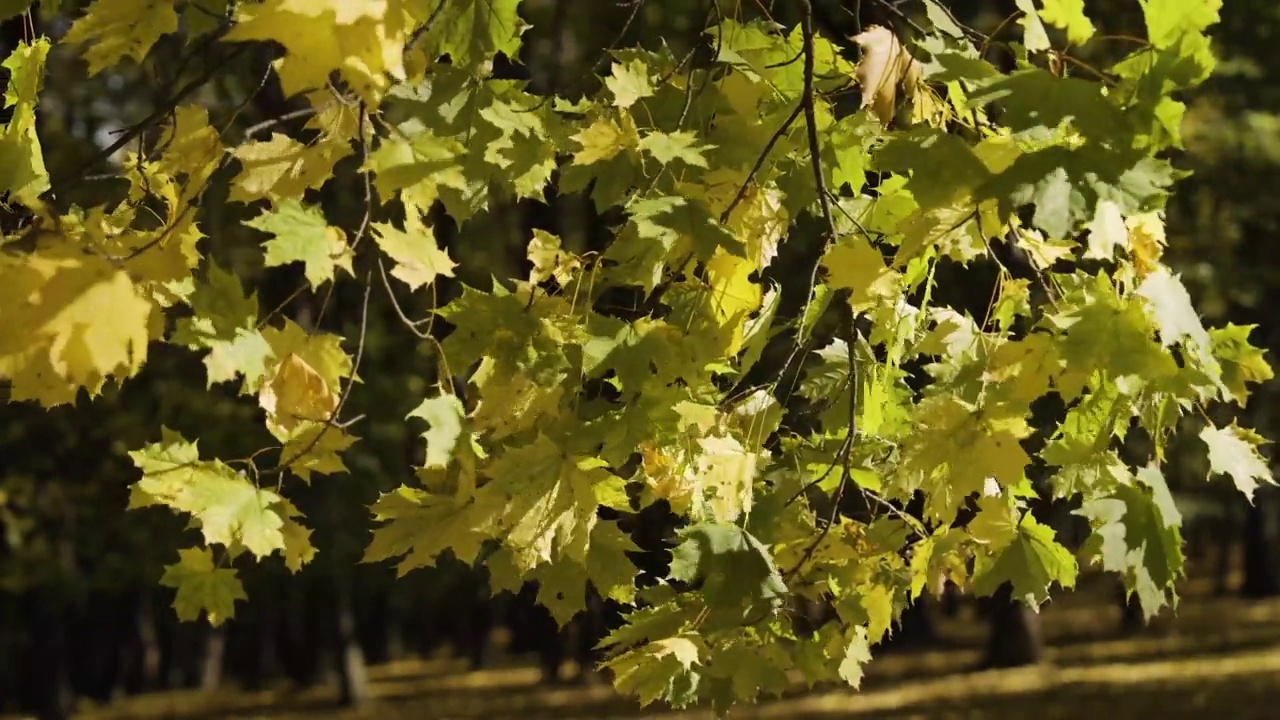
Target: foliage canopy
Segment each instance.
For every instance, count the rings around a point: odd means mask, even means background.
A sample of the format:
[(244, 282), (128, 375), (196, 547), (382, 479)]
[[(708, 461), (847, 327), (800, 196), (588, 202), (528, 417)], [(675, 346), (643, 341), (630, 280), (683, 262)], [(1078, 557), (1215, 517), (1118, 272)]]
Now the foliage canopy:
[[(180, 550), (164, 576), (180, 618), (223, 622), (245, 596), (236, 567), (277, 555), (295, 572), (315, 557), (308, 521), (289, 498), (343, 465), (360, 425), (342, 410), (377, 368), (362, 365), (371, 294), (386, 293), (407, 352), (425, 347), (427, 393), (405, 422), (422, 429), (424, 453), (411, 481), (377, 500), (365, 561), (394, 561), (402, 574), (450, 556), (487, 567), (494, 591), (537, 581), (540, 601), (563, 623), (583, 607), (587, 583), (629, 611), (607, 643), (617, 688), (648, 702), (732, 704), (783, 690), (794, 667), (810, 682), (840, 679), (857, 687), (871, 650), (915, 597), (950, 580), (987, 595), (1006, 583), (1032, 606), (1074, 583), (1081, 562), (1118, 574), (1150, 615), (1173, 602), (1183, 563), (1179, 515), (1161, 470), (1171, 439), (1198, 423), (1213, 475), (1228, 475), (1245, 495), (1272, 478), (1253, 430), (1208, 420), (1215, 404), (1241, 404), (1272, 372), (1242, 326), (1204, 328), (1179, 277), (1164, 264), (1164, 204), (1175, 181), (1184, 91), (1207, 79), (1215, 63), (1205, 31), (1217, 21), (1220, 0), (1142, 0), (1147, 37), (1110, 68), (1089, 68), (1053, 44), (1090, 42), (1096, 31), (1079, 2), (1024, 0), (1003, 67), (987, 57), (988, 42), (933, 0), (919, 0), (909, 34), (871, 26), (847, 44), (817, 33), (806, 0), (795, 28), (746, 15), (734, 2), (710, 2), (703, 45), (681, 57), (666, 46), (612, 48), (597, 88), (579, 97), (537, 95), (510, 73), (527, 29), (518, 0), (92, 0), (57, 43), (80, 54), (90, 76), (143, 60), (158, 41), (185, 43), (210, 77), (236, 55), (274, 42), (273, 81), (298, 109), (249, 129), (188, 99), (199, 81), (117, 141), (119, 198), (93, 207), (71, 205), (45, 167), (36, 120), (50, 38), (32, 37), (6, 59), (8, 120), (0, 134), (0, 189), (30, 216), (4, 236), (0, 262), (0, 371), (13, 400), (62, 405), (137, 375), (157, 342), (201, 355), (209, 384), (229, 384), (254, 404), (276, 443), (248, 457), (217, 459), (168, 427), (130, 455), (139, 472), (129, 507), (163, 506), (188, 518), (203, 540)], [(257, 292), (207, 254), (201, 215), (213, 203), (240, 206), (262, 268), (300, 269), (306, 292), (359, 302), (359, 332), (347, 338), (259, 303)], [(536, 228), (517, 275), (460, 278), (456, 246), (486, 249), (493, 220), (520, 202), (550, 203), (581, 194), (604, 232), (584, 243)], [(658, 503), (673, 520), (672, 553), (657, 575), (640, 573), (633, 515)], [(1072, 502), (1092, 533), (1076, 551), (1033, 509), (1050, 500)], [(357, 222), (336, 222), (323, 188), (344, 175), (364, 190)], [(796, 598), (829, 600), (841, 621), (801, 634), (786, 612)], [(440, 243), (443, 224), (457, 227), (453, 248)], [(436, 304), (441, 283), (460, 290)]]

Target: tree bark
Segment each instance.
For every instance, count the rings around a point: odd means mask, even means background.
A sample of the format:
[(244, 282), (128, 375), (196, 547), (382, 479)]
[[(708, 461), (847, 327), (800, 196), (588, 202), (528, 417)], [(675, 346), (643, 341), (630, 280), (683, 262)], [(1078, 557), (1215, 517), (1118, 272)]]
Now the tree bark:
[(1243, 550), (1243, 581), (1241, 589), (1242, 595), (1254, 598), (1275, 596), (1280, 593), (1280, 559), (1275, 548), (1276, 532), (1274, 493), (1268, 492), (1269, 488), (1259, 488), (1254, 497), (1254, 504), (1249, 508), (1244, 527)]
[(983, 666), (987, 668), (999, 668), (1016, 667), (1037, 664), (1043, 659), (1044, 648), (1043, 633), (1039, 614), (1013, 597), (1011, 585), (1005, 583), (989, 600), (990, 633)]
[(226, 643), (226, 629), (224, 625), (216, 628), (208, 628), (203, 646), (200, 675), (200, 688), (205, 691), (212, 691), (217, 689), (221, 686), (225, 655)]
[(345, 706), (359, 706), (367, 702), (370, 696), (368, 675), (363, 650), (357, 637), (355, 615), (349, 589), (339, 579), (335, 602), (335, 615), (337, 635), (336, 647), (339, 666), (340, 702)]

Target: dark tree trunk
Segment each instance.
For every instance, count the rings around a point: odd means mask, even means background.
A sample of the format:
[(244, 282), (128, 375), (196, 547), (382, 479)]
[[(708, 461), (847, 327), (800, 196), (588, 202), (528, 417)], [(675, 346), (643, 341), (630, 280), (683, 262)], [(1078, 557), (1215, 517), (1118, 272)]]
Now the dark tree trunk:
[(932, 611), (933, 598), (923, 594), (903, 612), (897, 627), (887, 641), (886, 647), (920, 648), (936, 644), (938, 640), (937, 626)]
[(1118, 592), (1119, 600), (1121, 607), (1121, 631), (1127, 634), (1139, 633), (1146, 625), (1145, 618), (1139, 601), (1136, 595), (1129, 595), (1122, 585)]
[(24, 614), (28, 620), (32, 642), (29, 648), (28, 663), (28, 686), (35, 715), (40, 720), (65, 720), (72, 715), (75, 697), (71, 683), (68, 626), (68, 607), (57, 594), (45, 588), (28, 594), (30, 604)]
[(1035, 611), (1013, 598), (1011, 585), (1005, 583), (989, 600), (990, 633), (983, 665), (987, 668), (1005, 668), (1037, 664), (1043, 659), (1044, 645), (1040, 616)]
[(200, 674), (200, 688), (205, 691), (212, 691), (221, 687), (226, 647), (226, 625), (215, 628), (208, 628), (202, 650)]
[(1274, 495), (1269, 488), (1259, 488), (1254, 497), (1254, 503), (1249, 509), (1244, 526), (1243, 549), (1243, 581), (1240, 593), (1247, 597), (1268, 597), (1280, 594), (1280, 560), (1275, 547), (1276, 535), (1275, 526)]
[(359, 706), (367, 702), (370, 697), (368, 674), (363, 651), (357, 635), (354, 609), (350, 592), (343, 581), (339, 580), (335, 600), (336, 644), (340, 693), (340, 702), (346, 706)]

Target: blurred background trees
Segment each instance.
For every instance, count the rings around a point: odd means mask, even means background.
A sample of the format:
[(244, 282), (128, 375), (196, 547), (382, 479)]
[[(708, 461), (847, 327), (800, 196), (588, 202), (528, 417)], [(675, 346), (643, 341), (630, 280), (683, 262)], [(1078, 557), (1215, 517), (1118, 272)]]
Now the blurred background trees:
[[(315, 523), (321, 560), (292, 576), (277, 559), (245, 573), (250, 601), (233, 623), (218, 630), (176, 622), (158, 578), (185, 528), (162, 511), (124, 512), (135, 471), (123, 453), (146, 443), (157, 421), (180, 431), (220, 456), (243, 456), (269, 443), (252, 407), (219, 388), (203, 391), (190, 381), (204, 372), (194, 357), (169, 348), (155, 353), (142, 377), (94, 402), (47, 412), (25, 404), (0, 405), (0, 712), (26, 707), (44, 718), (66, 717), (78, 697), (104, 699), (151, 689), (337, 681), (349, 703), (366, 697), (364, 664), (449, 647), (475, 665), (491, 661), (485, 650), (498, 629), (515, 651), (540, 650), (544, 666), (583, 652), (604, 622), (603, 608), (568, 632), (559, 632), (526, 596), (490, 601), (482, 572), (454, 563), (397, 580), (389, 567), (358, 564), (370, 524), (366, 507), (382, 492), (398, 486), (421, 443), (402, 419), (435, 380), (427, 349), (409, 342), (388, 299), (375, 293), (366, 340), (364, 386), (352, 399), (354, 414), (377, 408), (354, 431), (361, 439), (345, 456), (350, 473), (318, 479), (297, 504)], [(1280, 6), (1270, 0), (1230, 0), (1215, 31), (1218, 73), (1187, 100), (1183, 138), (1187, 171), (1168, 210), (1169, 254), (1208, 321), (1257, 326), (1253, 341), (1275, 351), (1280, 339), (1280, 257), (1268, 251), (1280, 232), (1280, 206), (1268, 197), (1280, 166)], [(165, 104), (208, 65), (208, 56), (185, 60), (192, 49), (165, 40), (139, 68), (109, 71), (89, 81), (79, 60), (57, 49), (51, 54), (39, 119), (46, 159), (60, 203), (94, 204), (120, 191), (95, 175), (124, 156), (97, 157), (123, 130)], [(700, 28), (717, 14), (757, 16), (769, 8), (781, 24), (797, 22), (788, 2), (637, 0), (622, 3), (526, 0), (522, 6), (532, 24), (521, 59), (495, 72), (528, 79), (534, 91), (573, 98), (589, 90), (611, 46), (668, 44), (676, 57), (707, 55)], [(1216, 593), (1280, 595), (1280, 489), (1261, 488), (1252, 507), (1228, 489), (1210, 491), (1200, 480), (1205, 468), (1198, 445), (1171, 464), (1185, 471), (1171, 475), (1186, 522), (1195, 578), (1206, 578)], [(266, 274), (242, 248), (256, 243), (230, 214), (245, 210), (211, 196), (202, 211), (203, 253), (259, 287), (263, 309), (284, 305), (295, 322), (355, 336), (361, 298), (296, 292), (301, 280), (286, 267)], [(520, 265), (533, 224), (553, 222), (570, 246), (585, 247), (599, 222), (585, 197), (567, 195), (550, 206), (526, 203), (512, 208), (499, 227), (438, 228), (465, 282), (480, 283)], [(193, 96), (222, 121), (234, 117), (241, 133), (292, 111), (265, 72), (272, 57), (264, 50), (230, 60)], [(1043, 642), (1034, 617), (1005, 594), (985, 604), (990, 623), (987, 664), (1035, 662)], [(922, 9), (910, 2), (814, 0), (821, 33), (845, 39), (871, 23), (893, 26), (905, 36)], [(1137, 2), (1098, 2), (1088, 7), (1102, 37), (1074, 51), (1083, 72), (1123, 54), (1141, 20)], [(34, 28), (58, 38), (86, 2), (37, 3), (30, 20), (19, 15), (0, 24), (0, 57)], [(954, 0), (945, 3), (963, 23), (1005, 39), (1018, 3)], [(935, 642), (935, 617), (959, 607), (953, 597), (909, 613), (898, 633), (902, 645)], [(324, 203), (337, 223), (358, 224), (363, 190), (334, 181), (324, 188)], [(1280, 437), (1280, 418), (1269, 408), (1280, 391), (1273, 382), (1258, 390), (1247, 421), (1268, 437)], [(421, 292), (405, 310), (419, 316), (459, 291), (456, 281), (433, 298)], [(211, 22), (212, 0), (186, 1), (183, 22)], [(782, 254), (779, 274), (807, 271), (808, 263)], [(1006, 62), (1017, 47), (993, 42), (988, 59)], [(458, 240), (471, 232), (490, 238), (484, 245)], [(290, 133), (301, 124), (284, 122), (271, 129)]]

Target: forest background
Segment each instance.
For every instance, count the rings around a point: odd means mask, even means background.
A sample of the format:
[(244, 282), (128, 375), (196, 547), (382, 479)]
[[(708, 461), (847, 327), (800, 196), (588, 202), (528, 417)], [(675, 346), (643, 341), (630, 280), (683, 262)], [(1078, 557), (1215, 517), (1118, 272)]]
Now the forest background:
[[(246, 457), (272, 442), (257, 407), (226, 385), (205, 386), (202, 359), (185, 348), (154, 344), (140, 374), (100, 397), (47, 409), (15, 401), (0, 407), (0, 528), (0, 711), (23, 709), (64, 717), (76, 702), (173, 687), (266, 686), (286, 677), (300, 685), (334, 679), (345, 701), (358, 704), (369, 697), (367, 663), (392, 660), (449, 640), (474, 654), (474, 637), (509, 619), (525, 634), (518, 642), (575, 656), (583, 640), (537, 616), (528, 591), (503, 606), (486, 602), (483, 576), (449, 560), (399, 579), (388, 563), (361, 563), (372, 527), (368, 506), (409, 479), (408, 467), (423, 464), (421, 427), (408, 418), (434, 386), (431, 345), (406, 331), (395, 295), (354, 286), (298, 290), (304, 267), (264, 268), (260, 233), (244, 223), (253, 214), (229, 201), (236, 172), (223, 167), (201, 202), (202, 250), (257, 292), (263, 309), (281, 307), (302, 326), (324, 326), (361, 341), (362, 383), (343, 408), (359, 421), (359, 440), (341, 452), (346, 472), (324, 475), (288, 497), (310, 521), (316, 560), (295, 572), (279, 559), (237, 567), (248, 601), (236, 604), (236, 620), (218, 627), (179, 622), (170, 608), (175, 591), (159, 582), (191, 534), (186, 519), (153, 509), (125, 511), (140, 470), (128, 454), (157, 441), (160, 423), (221, 457)], [(1280, 158), (1274, 33), (1280, 28), (1280, 9), (1265, 0), (1236, 0), (1220, 8), (1220, 21), (1209, 28), (1218, 65), (1208, 80), (1179, 97), (1187, 105), (1175, 166), (1192, 172), (1177, 182), (1167, 209), (1167, 263), (1180, 274), (1206, 326), (1256, 326), (1249, 339), (1270, 353), (1280, 344), (1280, 322), (1270, 312), (1280, 287), (1269, 246), (1280, 211), (1265, 194)], [(176, 93), (218, 115), (234, 114), (237, 132), (259, 139), (308, 119), (268, 69), (279, 50), (265, 43), (223, 61), (213, 50), (172, 35), (159, 38), (142, 63), (113, 66), (87, 76), (84, 53), (60, 45), (49, 54), (35, 120), (49, 176), (85, 208), (115, 198), (112, 178), (125, 171), (128, 145), (101, 152), (144, 122), (168, 116)], [(614, 3), (526, 0), (519, 9), (529, 22), (518, 64), (497, 62), (495, 74), (528, 80), (530, 93), (569, 97), (598, 92), (612, 50), (665, 42), (676, 59), (702, 46), (708, 17), (773, 18), (787, 28), (800, 27), (804, 6), (646, 1)], [(1208, 459), (1196, 443), (1173, 443), (1164, 473), (1178, 503), (1196, 570), (1214, 593), (1260, 598), (1280, 595), (1280, 492), (1263, 484), (1248, 502), (1227, 483), (1205, 484)], [(567, 198), (551, 207), (528, 201), (478, 216), (464, 228), (435, 230), (457, 269), (432, 300), (415, 295), (416, 312), (456, 297), (461, 283), (483, 285), (489, 277), (522, 277), (533, 229), (554, 226), (567, 247), (590, 247), (601, 219), (583, 198)], [(856, 63), (860, 50), (851, 38), (876, 23), (905, 37), (936, 20), (923, 4), (882, 2), (847, 4), (812, 0), (813, 29)], [(1045, 651), (1038, 621), (1006, 591), (982, 607), (991, 628), (985, 663), (1000, 666), (1038, 661)], [(1086, 3), (1098, 38), (1069, 52), (1078, 73), (1110, 65), (1131, 50), (1124, 38), (1143, 33), (1140, 3)], [(63, 37), (88, 4), (65, 1), (8, 17), (0, 34), (0, 56), (41, 35)], [(1026, 29), (1025, 2), (952, 2), (942, 3), (956, 22), (985, 36), (1018, 38)], [(364, 181), (355, 172), (338, 173), (316, 195), (334, 226), (353, 228), (367, 221)], [(1280, 436), (1269, 405), (1277, 388), (1269, 382), (1254, 388), (1246, 409), (1218, 408), (1213, 419), (1223, 426), (1234, 419), (1268, 437)], [(899, 641), (929, 645), (936, 607), (907, 614)], [(215, 26), (226, 10), (204, 0), (181, 4), (184, 23)], [(1097, 594), (1123, 608), (1127, 627), (1139, 621), (1141, 609), (1105, 583)], [(806, 277), (810, 259), (783, 253), (778, 276)], [(1070, 538), (1070, 521), (1047, 518), (1072, 550), (1086, 537)], [(16, 212), (5, 218), (7, 235), (25, 220)], [(784, 360), (769, 346), (762, 365)], [(1051, 26), (1047, 31), (1059, 47), (1065, 34)]]

